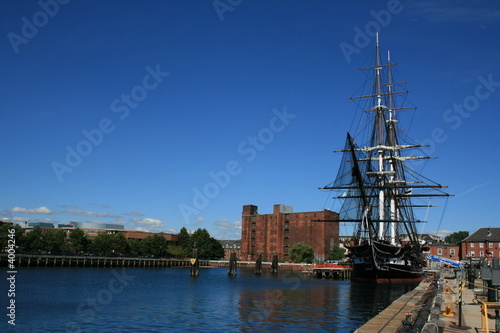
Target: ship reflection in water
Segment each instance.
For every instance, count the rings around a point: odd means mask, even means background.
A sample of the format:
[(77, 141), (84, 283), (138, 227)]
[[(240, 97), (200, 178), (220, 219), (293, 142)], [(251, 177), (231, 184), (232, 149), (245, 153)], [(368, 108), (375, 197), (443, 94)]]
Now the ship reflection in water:
[[(401, 295), (415, 287), (407, 285), (378, 285), (311, 278), (301, 273), (281, 271), (275, 276), (267, 270), (257, 277), (252, 269), (238, 269), (236, 276), (227, 276), (227, 268), (201, 268), (199, 277), (189, 278), (189, 268), (130, 268), (126, 269), (67, 267), (30, 267), (19, 270), (16, 285), (16, 308), (20, 316), (16, 319), (16, 332), (273, 332), (277, 331), (296, 332), (352, 332), (386, 307)], [(4, 283), (0, 293), (7, 294)], [(0, 332), (6, 326), (0, 325)]]
[(238, 305), (240, 327), (241, 331), (253, 331), (256, 326), (266, 331), (283, 330), (291, 331), (338, 332), (351, 332), (379, 313), (403, 294), (413, 289), (416, 285), (373, 285), (346, 281), (320, 280), (313, 278), (306, 278), (298, 273), (288, 272), (282, 272), (277, 276), (270, 275), (261, 278), (266, 279), (265, 286), (249, 288), (240, 294)]

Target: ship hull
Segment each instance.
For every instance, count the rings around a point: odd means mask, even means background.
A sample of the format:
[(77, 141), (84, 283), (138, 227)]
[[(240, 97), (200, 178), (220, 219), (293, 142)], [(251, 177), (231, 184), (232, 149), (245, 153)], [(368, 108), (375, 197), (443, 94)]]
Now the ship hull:
[(387, 270), (373, 269), (371, 265), (363, 264), (352, 264), (352, 272), (351, 279), (352, 281), (372, 283), (383, 284), (400, 284), (417, 283), (423, 280), (424, 274), (421, 270), (412, 266), (404, 265), (397, 265), (387, 264)]
[[(374, 241), (370, 243), (366, 243), (356, 246), (348, 246), (349, 252), (352, 259), (352, 281), (368, 282), (382, 284), (394, 284), (417, 283), (423, 280), (424, 276), (421, 263), (418, 262), (422, 255), (420, 251), (416, 251), (415, 247), (402, 247)], [(376, 263), (373, 261), (373, 257), (378, 259)]]

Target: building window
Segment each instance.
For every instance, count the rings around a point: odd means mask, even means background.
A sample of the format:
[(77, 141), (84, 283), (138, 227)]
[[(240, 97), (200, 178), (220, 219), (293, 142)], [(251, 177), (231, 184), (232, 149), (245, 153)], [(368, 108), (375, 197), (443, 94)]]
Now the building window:
[(473, 248), (474, 248), (474, 244), (476, 243), (470, 243), (470, 247)]
[(284, 245), (288, 246), (289, 244), (289, 238), (285, 238), (284, 241)]
[(480, 257), (484, 257), (484, 251), (480, 251)]
[(466, 255), (466, 257), (471, 257), (471, 253), (469, 250)]
[(285, 221), (284, 226), (285, 229), (289, 229), (289, 222), (287, 221)]
[(484, 243), (479, 243), (479, 247), (482, 248), (484, 247)]
[(454, 256), (455, 254), (455, 249), (450, 249), (450, 255)]
[(493, 248), (493, 244), (491, 241), (489, 244), (489, 248)]
[(252, 222), (251, 227), (252, 229), (256, 229), (256, 223), (254, 222)]
[(437, 250), (437, 254), (440, 255), (442, 255), (442, 248), (438, 248)]
[(475, 251), (470, 251), (470, 257), (474, 257), (475, 255)]
[(289, 249), (287, 245), (286, 247), (285, 245), (284, 250), (285, 255), (289, 254), (288, 253), (288, 249)]

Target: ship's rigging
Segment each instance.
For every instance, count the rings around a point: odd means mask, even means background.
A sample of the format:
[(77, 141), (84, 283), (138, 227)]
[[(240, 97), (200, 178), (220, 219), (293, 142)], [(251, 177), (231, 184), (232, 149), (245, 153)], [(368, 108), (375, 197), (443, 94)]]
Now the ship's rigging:
[(352, 238), (348, 246), (351, 257), (362, 263), (366, 269), (386, 271), (397, 261), (402, 261), (421, 267), (421, 245), (417, 239), (416, 223), (421, 222), (414, 216), (414, 207), (423, 207), (415, 202), (417, 198), (448, 197), (444, 190), (445, 186), (432, 181), (412, 169), (409, 162), (433, 157), (414, 154), (412, 152), (425, 146), (417, 144), (400, 142), (400, 131), (397, 117), (399, 112), (416, 108), (399, 105), (397, 97), (407, 94), (408, 90), (398, 90), (398, 86), (406, 82), (392, 82), (392, 67), (396, 64), (391, 62), (389, 52), (387, 64), (381, 64), (380, 49), (377, 36), (375, 55), (375, 65), (363, 69), (373, 71), (373, 84), (369, 93), (351, 99), (368, 101), (368, 106), (361, 109), (370, 116), (369, 134), (365, 142), (357, 143), (358, 138), (348, 133), (344, 149), (337, 151), (343, 153), (341, 164), (336, 179), (330, 184), (320, 189), (337, 191), (335, 198), (343, 201), (339, 214), (339, 222), (356, 222), (356, 227)]

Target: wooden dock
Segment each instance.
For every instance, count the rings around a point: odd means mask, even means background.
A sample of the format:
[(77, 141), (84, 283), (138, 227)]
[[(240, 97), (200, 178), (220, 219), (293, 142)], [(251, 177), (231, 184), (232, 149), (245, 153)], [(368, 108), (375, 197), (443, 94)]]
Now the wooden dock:
[(346, 280), (350, 279), (351, 275), (351, 271), (350, 267), (346, 266), (334, 265), (314, 265), (312, 268), (312, 274), (318, 278), (327, 278), (341, 280)]
[(428, 289), (431, 284), (428, 282), (421, 282), (415, 289), (403, 295), (395, 301), (388, 307), (354, 332), (355, 333), (391, 333), (398, 332), (398, 329), (402, 326), (402, 322), (407, 318), (407, 314), (411, 314), (414, 309)]
[[(85, 256), (39, 255), (16, 254), (16, 266), (33, 267), (119, 267), (139, 267), (143, 268), (178, 267), (190, 267), (189, 259), (152, 258), (115, 257)], [(7, 266), (7, 256), (2, 254), (0, 257), (0, 266)], [(200, 260), (200, 266), (208, 266), (208, 260)]]

